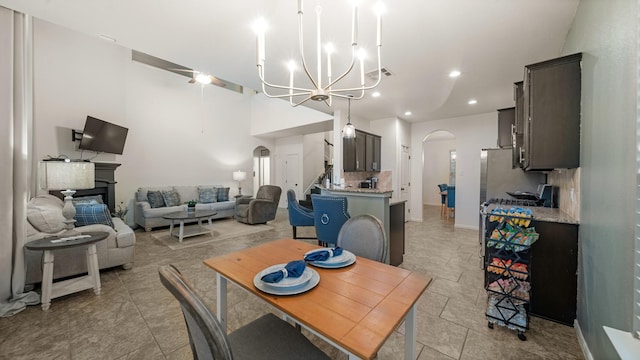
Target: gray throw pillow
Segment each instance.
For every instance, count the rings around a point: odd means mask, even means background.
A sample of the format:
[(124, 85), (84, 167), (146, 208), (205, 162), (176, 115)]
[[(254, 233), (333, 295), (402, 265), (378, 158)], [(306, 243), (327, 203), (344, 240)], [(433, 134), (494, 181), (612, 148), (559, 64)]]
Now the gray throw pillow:
[(225, 187), (223, 188), (217, 188), (217, 201), (220, 202), (225, 201), (229, 201), (229, 193), (230, 189), (229, 187)]
[(199, 202), (204, 204), (209, 203), (213, 203), (217, 202), (217, 189), (213, 187), (209, 188), (198, 188), (199, 200), (198, 199)]
[(151, 207), (151, 208), (155, 208), (164, 207), (165, 205), (164, 199), (160, 191), (148, 191), (147, 194), (148, 201)]
[(176, 191), (172, 190), (168, 190), (170, 191), (161, 191), (164, 202), (167, 207), (176, 206), (181, 205), (181, 203), (179, 195)]
[(93, 195), (91, 196), (73, 197), (72, 201), (74, 205), (81, 204), (104, 204), (103, 200), (102, 195)]

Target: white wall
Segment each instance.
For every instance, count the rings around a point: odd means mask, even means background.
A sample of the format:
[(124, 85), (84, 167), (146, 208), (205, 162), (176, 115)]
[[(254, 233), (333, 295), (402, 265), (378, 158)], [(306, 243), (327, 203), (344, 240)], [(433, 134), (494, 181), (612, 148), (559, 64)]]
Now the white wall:
[(637, 121), (638, 3), (634, 0), (618, 0), (612, 1), (582, 0), (562, 51), (564, 55), (582, 51), (581, 149), (580, 188), (580, 224), (577, 317), (578, 324), (594, 359), (617, 359), (618, 355), (603, 330), (604, 325), (630, 332), (632, 326), (634, 253), (634, 231), (636, 220), (636, 183)]
[[(324, 153), (325, 145), (324, 140), (328, 133), (317, 133), (315, 134), (305, 135), (303, 138), (303, 172), (302, 193), (311, 183), (315, 183), (319, 175), (324, 172)], [(298, 196), (302, 196), (302, 194), (298, 194)]]
[(411, 131), (411, 151), (412, 155), (411, 164), (412, 171), (411, 204), (411, 221), (422, 221), (422, 187), (415, 184), (422, 184), (423, 152), (423, 141), (430, 133), (440, 130), (450, 131), (456, 138), (457, 165), (456, 178), (456, 204), (455, 227), (478, 229), (479, 190), (480, 186), (480, 151), (484, 148), (495, 147), (497, 139), (497, 112), (469, 116), (416, 123), (412, 124)]
[(424, 161), (422, 170), (423, 174), (422, 186), (423, 198), (423, 204), (441, 206), (441, 196), (437, 184), (450, 184), (449, 177), (449, 165), (450, 151), (456, 149), (457, 144), (456, 140), (430, 140), (428, 137), (423, 146)]
[(288, 102), (281, 99), (271, 99), (260, 93), (253, 96), (252, 100), (251, 135), (258, 135), (321, 122), (331, 120), (333, 116), (303, 106), (293, 107)]

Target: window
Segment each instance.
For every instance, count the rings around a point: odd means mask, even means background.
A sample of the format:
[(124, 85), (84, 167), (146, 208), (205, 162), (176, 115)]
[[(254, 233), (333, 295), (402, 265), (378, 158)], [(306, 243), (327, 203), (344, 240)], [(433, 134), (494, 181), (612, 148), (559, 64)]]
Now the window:
[(451, 185), (455, 185), (456, 171), (456, 150), (454, 149), (455, 150), (450, 150), (449, 169), (449, 184)]

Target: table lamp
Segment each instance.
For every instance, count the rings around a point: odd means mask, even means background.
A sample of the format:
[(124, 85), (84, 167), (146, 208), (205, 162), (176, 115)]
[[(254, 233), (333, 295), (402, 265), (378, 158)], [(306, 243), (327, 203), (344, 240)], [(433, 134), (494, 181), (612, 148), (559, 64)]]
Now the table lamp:
[(238, 171), (233, 172), (233, 179), (234, 181), (238, 181), (238, 188), (239, 190), (238, 195), (242, 195), (241, 192), (241, 183), (246, 177), (246, 172), (238, 170)]
[(64, 221), (67, 232), (72, 232), (74, 227), (76, 210), (72, 202), (72, 196), (77, 190), (84, 189), (91, 189), (95, 187), (95, 164), (90, 162), (74, 161), (64, 160), (66, 161), (44, 161), (40, 162), (40, 172), (41, 188), (52, 190), (62, 190), (61, 192), (64, 196), (64, 206), (62, 212), (65, 219)]

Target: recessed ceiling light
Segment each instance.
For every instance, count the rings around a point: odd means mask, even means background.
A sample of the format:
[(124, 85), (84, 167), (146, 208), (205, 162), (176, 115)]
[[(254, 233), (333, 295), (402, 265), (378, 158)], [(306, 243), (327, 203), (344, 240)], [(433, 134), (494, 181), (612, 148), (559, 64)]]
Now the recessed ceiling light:
[(406, 116), (408, 116), (412, 115), (412, 112), (411, 111), (407, 111), (403, 114)]
[(449, 73), (449, 77), (454, 78), (455, 78), (461, 75), (461, 72), (458, 70), (454, 70)]
[(380, 97), (381, 93), (380, 95), (380, 92), (376, 92), (378, 91), (372, 93), (372, 97)]
[(468, 102), (469, 105), (473, 105), (477, 104), (477, 100), (475, 99), (470, 99)]

